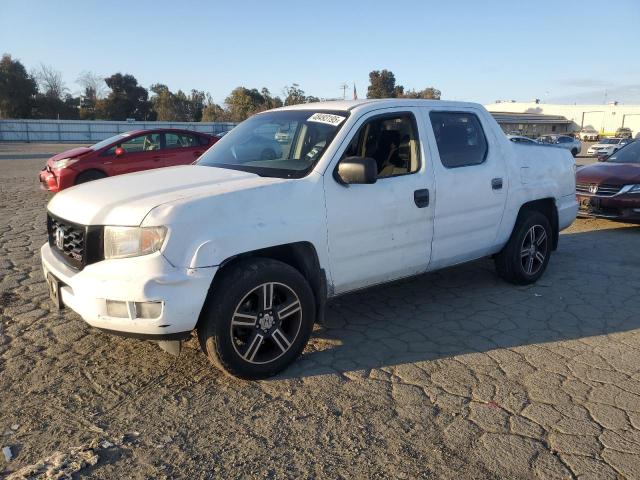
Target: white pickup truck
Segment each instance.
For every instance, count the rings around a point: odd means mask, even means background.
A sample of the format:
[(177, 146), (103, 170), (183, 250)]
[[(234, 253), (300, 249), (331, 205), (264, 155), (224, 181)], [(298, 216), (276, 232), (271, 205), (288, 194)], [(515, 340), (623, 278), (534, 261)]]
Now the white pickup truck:
[[(279, 372), (303, 351), (315, 322), (321, 319), (327, 299), (347, 292), (485, 257), (494, 256), (498, 274), (513, 284), (528, 284), (540, 278), (558, 241), (558, 232), (572, 224), (577, 213), (573, 156), (566, 150), (510, 143), (491, 115), (480, 105), (458, 102), (390, 99), (312, 103), (262, 112), (243, 122), (207, 151), (195, 165), (173, 167), (108, 178), (68, 189), (54, 196), (48, 206), (48, 243), (41, 248), (43, 268), (55, 304), (72, 308), (92, 326), (113, 333), (157, 341), (174, 354), (195, 329), (207, 358), (228, 373), (245, 378), (262, 378)], [(265, 147), (284, 124), (291, 133), (277, 155)]]

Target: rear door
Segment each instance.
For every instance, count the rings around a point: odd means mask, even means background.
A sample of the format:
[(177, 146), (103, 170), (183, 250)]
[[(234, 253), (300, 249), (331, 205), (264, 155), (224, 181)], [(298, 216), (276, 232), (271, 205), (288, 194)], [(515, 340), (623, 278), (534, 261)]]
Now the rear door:
[(324, 175), (331, 275), (335, 294), (419, 273), (426, 270), (430, 259), (433, 209), (428, 197), (433, 192), (433, 180), (428, 153), (423, 144), (423, 123), (418, 108), (378, 110), (365, 115), (352, 128), (349, 139), (338, 152), (337, 160), (330, 167), (334, 172), (339, 162), (350, 156), (371, 157), (377, 161), (378, 178), (375, 184), (355, 185), (341, 185), (330, 171)]
[(201, 144), (201, 137), (195, 134), (183, 132), (165, 132), (165, 145), (163, 155), (164, 166), (185, 165), (193, 163), (208, 147)]
[(509, 185), (503, 153), (495, 136), (495, 131), (479, 110), (469, 108), (461, 109), (439, 109), (425, 110), (425, 120), (430, 126), (429, 133), (436, 152), (434, 163), (436, 183), (433, 249), (430, 269), (462, 262), (488, 255), (496, 246), (498, 229), (503, 215)]
[[(162, 167), (162, 134), (153, 132), (131, 137), (106, 151), (105, 154), (109, 159), (103, 163), (110, 165), (111, 175), (116, 175)], [(122, 155), (116, 157), (115, 152), (116, 147), (121, 147), (123, 151)]]

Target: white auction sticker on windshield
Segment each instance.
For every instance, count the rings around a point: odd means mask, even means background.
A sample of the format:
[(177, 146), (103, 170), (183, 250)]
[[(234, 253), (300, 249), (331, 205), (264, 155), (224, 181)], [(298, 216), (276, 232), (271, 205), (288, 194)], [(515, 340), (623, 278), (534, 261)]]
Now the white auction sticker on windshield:
[(339, 125), (346, 117), (341, 116), (333, 114), (321, 113), (316, 113), (309, 117), (307, 121), (323, 123), (335, 126)]

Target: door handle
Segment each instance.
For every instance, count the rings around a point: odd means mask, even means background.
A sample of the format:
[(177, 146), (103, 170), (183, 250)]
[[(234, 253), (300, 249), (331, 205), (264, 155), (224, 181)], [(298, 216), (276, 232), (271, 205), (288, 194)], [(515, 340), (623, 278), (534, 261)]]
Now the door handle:
[(154, 156), (151, 158), (155, 161), (159, 161), (163, 158), (160, 156)]
[(429, 204), (429, 190), (427, 189), (421, 189), (414, 191), (414, 201), (417, 207), (419, 208), (423, 208), (428, 206)]
[(501, 178), (493, 178), (491, 182), (491, 185), (493, 190), (497, 190), (502, 189), (503, 185), (503, 179)]

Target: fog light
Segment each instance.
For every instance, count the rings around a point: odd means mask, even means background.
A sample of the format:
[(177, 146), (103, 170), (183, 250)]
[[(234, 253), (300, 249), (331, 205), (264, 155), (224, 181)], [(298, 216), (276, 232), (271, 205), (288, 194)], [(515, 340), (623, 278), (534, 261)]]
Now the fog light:
[(112, 317), (127, 318), (129, 317), (127, 303), (123, 301), (106, 300), (107, 315)]
[(162, 302), (137, 302), (135, 303), (137, 318), (146, 318), (148, 319), (157, 318), (161, 315), (162, 309)]

